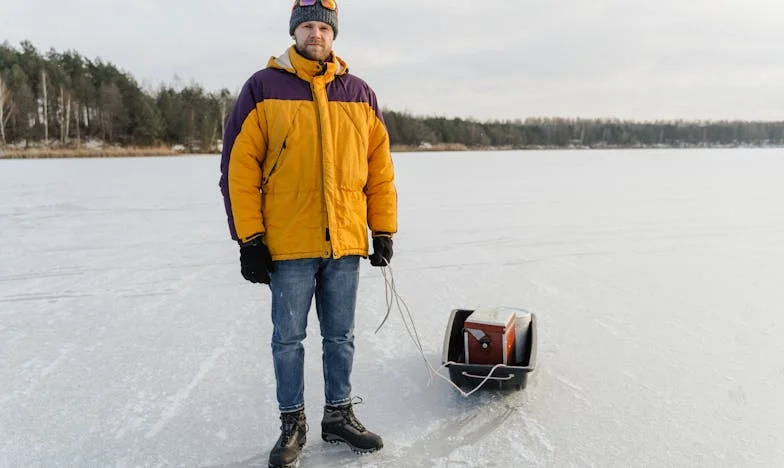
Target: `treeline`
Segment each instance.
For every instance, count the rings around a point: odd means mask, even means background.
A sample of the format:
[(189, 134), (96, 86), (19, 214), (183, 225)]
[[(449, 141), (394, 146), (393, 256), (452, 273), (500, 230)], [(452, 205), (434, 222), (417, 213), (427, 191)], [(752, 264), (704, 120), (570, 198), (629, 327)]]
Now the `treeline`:
[(213, 151), (222, 136), (223, 123), (233, 101), (230, 91), (207, 92), (196, 83), (183, 86), (161, 85), (156, 89), (143, 89), (131, 75), (100, 59), (90, 60), (73, 51), (39, 53), (30, 42), (24, 41), (19, 50), (6, 43), (0, 45), (0, 144), (14, 144), (26, 147), (41, 143), (45, 145), (79, 146), (86, 140), (99, 140), (108, 144), (126, 146), (181, 145), (192, 151)]
[(784, 146), (784, 122), (714, 121), (667, 121), (641, 122), (606, 119), (531, 118), (524, 120), (481, 122), (456, 118), (430, 117), (416, 118), (404, 113), (385, 111), (384, 117), (393, 142), (410, 147), (427, 148), (448, 145), (457, 145), (468, 148), (503, 148), (512, 149), (535, 148), (589, 148), (743, 146)]
[[(226, 117), (236, 97), (227, 89), (209, 93), (196, 83), (158, 86), (154, 89), (143, 89), (130, 74), (101, 59), (90, 60), (73, 51), (40, 53), (30, 42), (24, 41), (18, 49), (7, 43), (0, 45), (0, 144), (20, 147), (41, 146), (78, 147), (87, 140), (97, 140), (111, 145), (134, 146), (179, 145), (189, 152), (215, 152), (219, 146)], [(714, 121), (669, 121), (639, 122), (608, 119), (531, 118), (524, 120), (481, 122), (469, 119), (437, 117), (418, 117), (385, 109), (384, 115), (393, 145), (415, 148), (509, 148), (727, 146), (749, 145), (754, 146), (784, 145), (784, 122)]]

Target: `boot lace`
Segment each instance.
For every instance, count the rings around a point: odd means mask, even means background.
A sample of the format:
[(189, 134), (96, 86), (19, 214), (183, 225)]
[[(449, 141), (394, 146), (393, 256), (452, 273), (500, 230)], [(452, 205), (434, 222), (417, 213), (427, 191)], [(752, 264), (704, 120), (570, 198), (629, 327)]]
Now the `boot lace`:
[(353, 411), (353, 404), (362, 404), (363, 402), (362, 397), (355, 396), (347, 405), (338, 408), (342, 415), (345, 421), (360, 432), (365, 432), (366, 430), (362, 423), (358, 420)]
[[(285, 446), (294, 435), (297, 427), (300, 423), (300, 414), (296, 411), (291, 413), (284, 413), (280, 414), (281, 424), (280, 428), (281, 432), (280, 442), (281, 446)], [(305, 424), (305, 431), (307, 431), (307, 427)]]

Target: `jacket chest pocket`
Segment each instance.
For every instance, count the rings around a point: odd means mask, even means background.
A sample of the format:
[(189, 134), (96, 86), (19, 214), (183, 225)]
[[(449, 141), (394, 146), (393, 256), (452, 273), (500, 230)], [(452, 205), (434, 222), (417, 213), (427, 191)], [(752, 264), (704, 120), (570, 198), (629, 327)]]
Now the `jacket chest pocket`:
[(284, 139), (278, 150), (275, 154), (275, 156), (272, 162), (267, 170), (263, 170), (262, 179), (262, 185), (267, 185), (270, 179), (274, 174), (279, 167), (282, 159), (287, 148), (287, 138)]
[[(271, 117), (267, 125), (265, 133), (270, 136), (269, 145), (267, 149), (267, 155), (262, 167), (262, 186), (269, 184), (272, 177), (278, 173), (290, 147), (296, 148), (301, 137), (297, 131), (296, 123), (301, 117), (302, 104), (293, 104), (289, 101), (271, 103), (266, 113)], [(279, 136), (284, 136), (280, 140)]]

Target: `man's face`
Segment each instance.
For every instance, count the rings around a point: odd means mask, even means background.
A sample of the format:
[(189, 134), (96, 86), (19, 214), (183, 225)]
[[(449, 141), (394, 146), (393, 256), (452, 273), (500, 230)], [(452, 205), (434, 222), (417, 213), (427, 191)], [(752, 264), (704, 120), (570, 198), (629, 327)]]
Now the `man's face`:
[(323, 61), (327, 60), (332, 52), (332, 48), (334, 36), (334, 32), (329, 24), (317, 21), (308, 21), (300, 24), (294, 31), (296, 49), (302, 55), (310, 60), (319, 61)]

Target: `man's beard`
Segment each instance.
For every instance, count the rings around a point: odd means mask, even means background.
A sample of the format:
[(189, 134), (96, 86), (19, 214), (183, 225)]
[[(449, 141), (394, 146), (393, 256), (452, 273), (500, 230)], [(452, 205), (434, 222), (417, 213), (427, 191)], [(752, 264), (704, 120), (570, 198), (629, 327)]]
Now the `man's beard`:
[(307, 49), (307, 44), (303, 44), (302, 46), (298, 45), (296, 48), (300, 55), (310, 60), (314, 61), (323, 62), (328, 60), (331, 55), (331, 51), (322, 49), (322, 51), (311, 51)]

